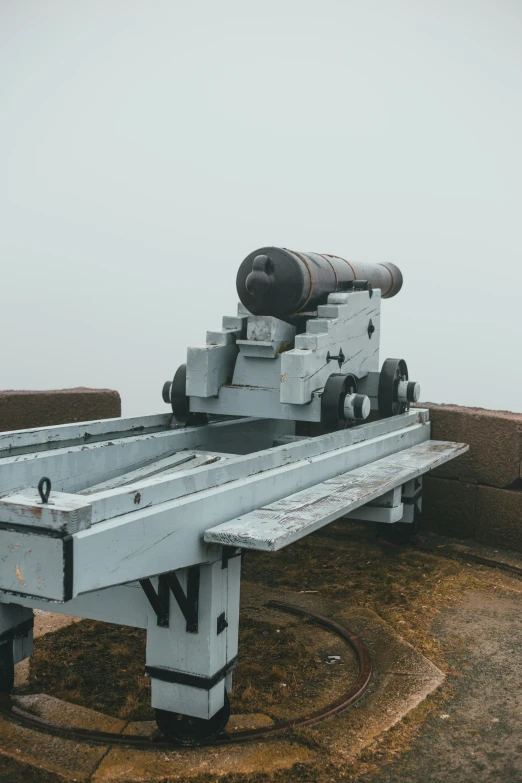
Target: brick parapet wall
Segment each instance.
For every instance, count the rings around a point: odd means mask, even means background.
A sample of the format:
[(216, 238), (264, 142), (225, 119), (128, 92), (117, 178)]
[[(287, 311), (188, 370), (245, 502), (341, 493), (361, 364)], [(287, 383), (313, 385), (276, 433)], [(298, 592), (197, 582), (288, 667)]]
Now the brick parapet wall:
[(476, 408), (423, 403), (422, 407), (429, 407), (433, 439), (464, 442), (470, 445), (469, 452), (435, 470), (426, 477), (424, 483), (422, 526), (430, 531), (461, 538), (472, 538), (484, 544), (522, 551), (522, 485), (521, 474), (522, 452), (522, 414)]
[(118, 417), (121, 416), (121, 400), (118, 392), (107, 389), (91, 389), (81, 388), (47, 391), (0, 391), (0, 431), (7, 431)]

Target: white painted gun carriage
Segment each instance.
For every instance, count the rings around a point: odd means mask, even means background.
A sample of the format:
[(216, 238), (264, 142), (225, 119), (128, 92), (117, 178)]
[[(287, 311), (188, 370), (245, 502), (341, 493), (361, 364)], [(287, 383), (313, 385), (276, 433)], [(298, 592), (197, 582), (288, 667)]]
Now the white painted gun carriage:
[[(379, 370), (380, 302), (399, 291), (403, 278), (393, 264), (360, 266), (336, 257), (265, 248), (245, 258), (236, 281), (241, 302), (237, 316), (224, 318), (222, 331), (208, 332), (205, 347), (188, 349), (187, 361), (162, 391), (171, 412), (133, 419), (114, 419), (0, 434), (0, 692), (12, 690), (14, 665), (32, 653), (32, 616), (34, 607), (142, 628), (148, 631), (145, 668), (151, 679), (151, 697), (160, 729), (180, 744), (196, 744), (218, 735), (227, 723), (233, 669), (237, 662), (241, 549), (275, 551), (344, 516), (377, 522), (382, 535), (405, 542), (416, 530), (420, 513), (422, 474), (467, 450), (467, 445), (431, 440), (428, 410), (409, 408), (420, 393), (403, 360), (387, 359)], [(310, 435), (311, 421), (323, 434)]]

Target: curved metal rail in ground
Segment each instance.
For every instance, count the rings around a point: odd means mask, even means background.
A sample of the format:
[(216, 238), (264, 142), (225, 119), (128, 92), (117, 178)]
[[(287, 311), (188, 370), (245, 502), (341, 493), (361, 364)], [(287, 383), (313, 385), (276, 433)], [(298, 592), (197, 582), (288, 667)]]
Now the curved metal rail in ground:
[[(270, 727), (231, 732), (203, 745), (208, 746), (223, 745), (250, 741), (283, 732), (291, 728), (309, 726), (316, 724), (346, 709), (357, 701), (366, 691), (370, 684), (373, 672), (373, 662), (369, 651), (363, 642), (346, 627), (329, 618), (299, 606), (285, 602), (271, 601), (267, 606), (300, 616), (307, 616), (326, 629), (334, 633), (354, 650), (359, 668), (359, 673), (355, 683), (337, 699), (323, 708), (302, 716), (278, 723)], [(31, 728), (41, 729), (64, 736), (95, 743), (124, 745), (148, 749), (157, 748), (180, 748), (181, 746), (169, 741), (138, 735), (127, 735), (116, 733), (91, 731), (86, 729), (56, 723), (27, 712), (13, 704), (9, 696), (0, 694), (0, 714)]]
[(474, 563), (501, 570), (517, 575), (518, 577), (522, 577), (522, 568), (509, 563), (488, 558), (469, 552), (457, 549), (448, 545), (444, 545), (435, 547), (417, 545), (414, 547), (420, 550), (420, 551), (442, 556), (455, 556), (469, 563)]
[[(454, 556), (469, 563), (474, 563), (501, 570), (514, 574), (522, 579), (522, 568), (506, 562), (489, 558), (467, 551), (456, 548), (449, 545), (429, 545), (420, 543), (415, 541), (410, 545), (410, 549), (419, 551), (439, 556), (450, 557)], [(320, 531), (318, 537), (335, 540), (355, 540), (359, 537), (347, 531), (339, 532), (327, 532)], [(396, 548), (402, 548), (400, 545), (392, 544)]]

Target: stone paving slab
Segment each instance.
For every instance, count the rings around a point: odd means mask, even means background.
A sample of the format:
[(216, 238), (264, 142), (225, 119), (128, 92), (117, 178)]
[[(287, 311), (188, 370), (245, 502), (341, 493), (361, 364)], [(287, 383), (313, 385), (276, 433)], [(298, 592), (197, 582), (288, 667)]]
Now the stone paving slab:
[(118, 719), (108, 715), (64, 701), (46, 694), (32, 694), (23, 696), (14, 696), (13, 701), (21, 709), (50, 721), (67, 725), (71, 725), (88, 730), (105, 731), (119, 734), (127, 726), (127, 721)]
[[(301, 763), (313, 760), (316, 754), (312, 751), (291, 741), (280, 738), (269, 743), (269, 748), (264, 742), (211, 748), (147, 751), (122, 747), (113, 747), (105, 757), (93, 777), (94, 781), (123, 781), (127, 783), (155, 781), (164, 777), (183, 780), (188, 775), (192, 776), (205, 773), (220, 775), (240, 772), (244, 774), (262, 770), (267, 773), (281, 769), (292, 767), (297, 762)], [(226, 728), (230, 731), (269, 726), (274, 723), (267, 715), (257, 714), (232, 715)], [(152, 736), (157, 728), (155, 721), (130, 722), (122, 733), (126, 734)]]
[(294, 764), (310, 762), (316, 757), (316, 753), (302, 745), (283, 739), (268, 742), (258, 741), (253, 743), (211, 748), (152, 751), (146, 751), (120, 747), (111, 749), (101, 763), (92, 779), (98, 783), (109, 781), (119, 781), (123, 783), (151, 783), (165, 778), (177, 780), (187, 780), (201, 774), (210, 774), (218, 777), (228, 774), (249, 774), (261, 771), (266, 775), (278, 770), (291, 768)]
[(354, 759), (380, 735), (394, 726), (411, 710), (417, 706), (441, 684), (443, 677), (438, 679), (404, 675), (385, 674), (377, 677), (369, 695), (344, 713), (310, 730), (322, 744), (328, 747), (330, 761), (335, 764), (341, 764)]
[(432, 712), (409, 749), (360, 779), (361, 783), (522, 783), (522, 667), (519, 659), (522, 646), (522, 616), (520, 595), (480, 591), (466, 593), (460, 606), (446, 609), (436, 618), (432, 631), (444, 646), (449, 663), (462, 675), (451, 679), (452, 699), (441, 708)]
[(377, 613), (367, 608), (351, 608), (332, 616), (339, 622), (348, 626), (356, 635), (361, 637), (370, 650), (375, 666), (380, 673), (393, 674), (401, 674), (434, 680), (440, 685), (444, 679), (444, 675), (441, 670), (396, 633)]
[(371, 651), (375, 669), (374, 680), (369, 692), (361, 701), (345, 712), (311, 730), (322, 745), (328, 745), (330, 760), (336, 763), (342, 763), (355, 758), (381, 734), (391, 728), (443, 683), (445, 676), (442, 671), (404, 640), (375, 612), (366, 608), (351, 608), (338, 613), (332, 617), (347, 626), (362, 639)]
[[(289, 734), (245, 744), (193, 749), (152, 750), (148, 751), (118, 746), (107, 748), (63, 739), (0, 721), (0, 751), (46, 770), (58, 772), (68, 780), (91, 780), (97, 782), (151, 783), (163, 778), (186, 780), (203, 773), (219, 777), (226, 774), (262, 772), (268, 774), (301, 763), (313, 763), (325, 758), (341, 762), (355, 757), (380, 734), (392, 726), (443, 682), (444, 676), (441, 671), (392, 630), (375, 612), (364, 608), (342, 609), (339, 604), (321, 600), (319, 596), (264, 589), (261, 596), (258, 587), (245, 584), (245, 608), (259, 619), (293, 626), (311, 648), (324, 648), (325, 630), (307, 623), (296, 624), (296, 618), (262, 606), (271, 598), (296, 602), (328, 615), (349, 626), (371, 649), (376, 668), (375, 678), (369, 693), (354, 707), (326, 722), (307, 730), (317, 742), (317, 748), (307, 746), (305, 736), (299, 739)], [(17, 696), (21, 707), (54, 721), (90, 728), (151, 736), (155, 729), (154, 722), (125, 722), (45, 695)], [(343, 654), (343, 665), (325, 666), (324, 685), (320, 700), (322, 704), (339, 695), (354, 680), (355, 671), (353, 657), (348, 651)], [(272, 719), (264, 715), (238, 715), (231, 718), (229, 730), (269, 725)], [(338, 639), (330, 634), (332, 647), (337, 652)], [(310, 705), (302, 704), (299, 711), (306, 712)]]
[(60, 774), (67, 780), (76, 781), (89, 780), (107, 751), (106, 747), (81, 743), (24, 727), (0, 717), (0, 753), (30, 765), (36, 768)]

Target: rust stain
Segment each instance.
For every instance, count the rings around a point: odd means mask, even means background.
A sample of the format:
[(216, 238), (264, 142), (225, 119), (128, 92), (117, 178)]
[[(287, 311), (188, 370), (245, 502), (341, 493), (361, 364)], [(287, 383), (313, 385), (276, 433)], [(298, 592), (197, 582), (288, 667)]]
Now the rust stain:
[(15, 568), (15, 574), (18, 580), (22, 582), (24, 581), (23, 577), (21, 573), (18, 565), (16, 565)]

